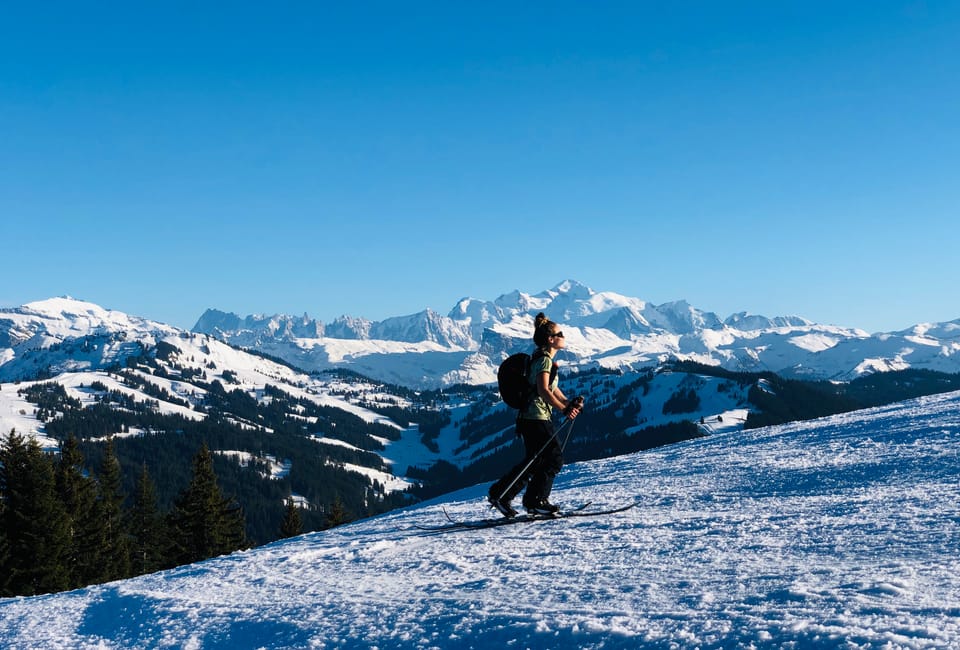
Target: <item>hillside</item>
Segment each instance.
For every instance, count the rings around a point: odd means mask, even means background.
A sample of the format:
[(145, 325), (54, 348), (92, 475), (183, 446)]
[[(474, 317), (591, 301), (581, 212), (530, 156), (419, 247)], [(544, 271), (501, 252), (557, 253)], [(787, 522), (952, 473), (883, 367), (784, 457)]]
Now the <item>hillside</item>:
[(415, 527), (446, 522), (444, 511), (458, 521), (488, 517), (482, 484), (383, 516), (161, 573), (57, 595), (0, 601), (0, 636), (11, 650), (41, 647), (365, 648), (542, 647), (615, 648), (960, 648), (960, 592), (956, 549), (960, 543), (960, 393), (951, 393), (807, 422), (712, 436), (660, 449), (566, 467), (557, 481), (554, 498), (564, 505), (592, 501), (595, 508), (640, 500), (635, 509), (607, 517), (525, 523), (491, 529), (432, 533)]
[[(248, 539), (256, 545), (277, 539), (287, 496), (302, 506), (305, 530), (322, 529), (335, 503), (344, 506), (349, 518), (365, 517), (495, 477), (516, 461), (513, 415), (490, 385), (457, 384), (441, 390), (418, 390), (365, 377), (343, 369), (308, 372), (260, 351), (239, 349), (208, 335), (189, 332), (63, 297), (0, 313), (6, 350), (0, 372), (0, 431), (34, 435), (51, 452), (70, 434), (78, 437), (90, 468), (97, 467), (106, 440), (113, 437), (127, 495), (133, 494), (137, 477), (145, 466), (157, 484), (159, 506), (165, 510), (189, 480), (190, 460), (203, 444), (211, 448), (222, 489), (245, 509)], [(843, 384), (787, 380), (770, 373), (734, 372), (712, 364), (669, 362), (631, 371), (579, 365), (577, 355), (565, 353), (560, 357), (565, 393), (587, 398), (587, 412), (575, 427), (564, 454), (569, 461), (594, 459), (642, 450), (710, 434), (831, 414), (960, 387), (960, 376), (913, 369), (873, 374)], [(598, 311), (622, 301), (571, 285), (549, 303), (580, 310), (585, 299)], [(547, 298), (514, 297), (510, 300), (543, 307)], [(491, 309), (465, 303), (460, 305), (466, 314), (488, 313)], [(760, 321), (739, 315), (734, 322), (755, 327)], [(665, 311), (647, 311), (650, 320), (666, 321)], [(786, 327), (800, 324), (785, 318), (772, 325)], [(283, 330), (304, 333), (303, 323)]]
[[(166, 508), (189, 479), (189, 460), (205, 442), (215, 453), (218, 472), (228, 494), (238, 496), (246, 511), (251, 541), (259, 544), (276, 538), (285, 499), (292, 494), (305, 508), (306, 525), (319, 528), (330, 505), (339, 498), (354, 518), (381, 511), (409, 502), (402, 492), (412, 485), (382, 452), (391, 441), (401, 446), (405, 437), (419, 435), (376, 411), (379, 407), (410, 408), (412, 403), (404, 396), (382, 394), (379, 385), (354, 376), (311, 376), (270, 360), (235, 349), (205, 336), (181, 332), (153, 340), (127, 340), (132, 349), (106, 369), (78, 369), (41, 380), (0, 384), (0, 424), (4, 435), (12, 429), (36, 437), (50, 451), (71, 434), (82, 440), (84, 453), (95, 467), (102, 443), (112, 436), (123, 470), (127, 494), (131, 494), (141, 466), (145, 464), (157, 483), (160, 505)], [(105, 347), (102, 336), (91, 336), (36, 353), (45, 356), (68, 354), (67, 348), (98, 350)]]

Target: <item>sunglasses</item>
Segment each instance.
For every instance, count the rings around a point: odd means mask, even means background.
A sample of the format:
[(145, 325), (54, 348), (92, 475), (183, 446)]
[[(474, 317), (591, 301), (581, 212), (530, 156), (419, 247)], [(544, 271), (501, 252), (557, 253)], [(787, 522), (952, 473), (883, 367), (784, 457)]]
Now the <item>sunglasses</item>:
[(558, 332), (557, 332), (550, 334), (550, 337), (555, 337), (564, 338), (564, 335), (562, 331)]

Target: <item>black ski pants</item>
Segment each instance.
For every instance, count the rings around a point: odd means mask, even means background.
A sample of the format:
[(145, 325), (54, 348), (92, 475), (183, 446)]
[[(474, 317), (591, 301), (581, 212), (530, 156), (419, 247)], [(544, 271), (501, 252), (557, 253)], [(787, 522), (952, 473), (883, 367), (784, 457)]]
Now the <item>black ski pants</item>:
[[(562, 467), (563, 463), (562, 450), (559, 442), (554, 435), (555, 427), (551, 420), (531, 420), (522, 418), (517, 420), (517, 434), (522, 437), (525, 447), (525, 459), (515, 466), (493, 485), (490, 490), (491, 497), (497, 498), (507, 490), (502, 499), (509, 502), (526, 487), (526, 491), (523, 500), (523, 506), (532, 506), (541, 500), (549, 498), (554, 479)], [(517, 479), (509, 489), (506, 488), (515, 478)]]

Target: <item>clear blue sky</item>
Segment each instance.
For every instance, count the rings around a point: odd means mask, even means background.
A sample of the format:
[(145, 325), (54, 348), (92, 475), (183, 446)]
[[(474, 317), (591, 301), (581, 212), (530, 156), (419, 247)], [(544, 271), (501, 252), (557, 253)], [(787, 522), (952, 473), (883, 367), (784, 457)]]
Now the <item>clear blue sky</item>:
[(935, 1), (803, 2), (601, 2), (5, 3), (0, 28), (0, 284), (0, 307), (64, 294), (188, 328), (208, 306), (239, 313), (307, 313), (328, 322), (343, 313), (377, 320), (430, 308), (446, 314), (462, 296), (490, 299), (515, 289), (535, 293), (568, 279), (658, 303), (681, 299), (724, 316), (743, 310), (770, 316), (796, 314), (818, 321), (881, 331), (960, 318), (960, 210), (960, 3)]

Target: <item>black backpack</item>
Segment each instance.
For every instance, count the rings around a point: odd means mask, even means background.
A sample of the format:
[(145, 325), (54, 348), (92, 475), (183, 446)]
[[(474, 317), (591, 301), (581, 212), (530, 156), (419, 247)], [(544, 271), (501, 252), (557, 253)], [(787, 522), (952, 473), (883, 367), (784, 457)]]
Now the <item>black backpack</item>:
[[(517, 353), (510, 356), (501, 363), (497, 371), (498, 388), (502, 399), (510, 407), (514, 409), (525, 409), (536, 395), (536, 390), (529, 377), (531, 362), (536, 358), (543, 355), (543, 351), (539, 350), (532, 356), (525, 353)], [(551, 372), (556, 372), (555, 365)]]

